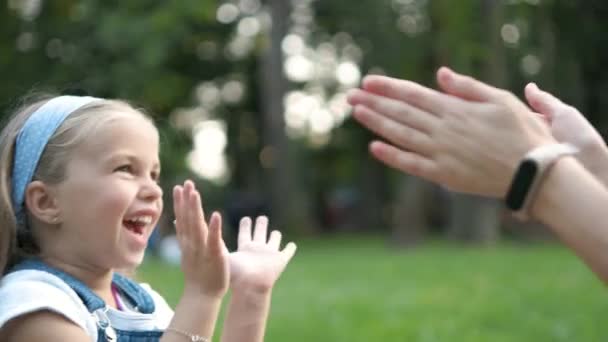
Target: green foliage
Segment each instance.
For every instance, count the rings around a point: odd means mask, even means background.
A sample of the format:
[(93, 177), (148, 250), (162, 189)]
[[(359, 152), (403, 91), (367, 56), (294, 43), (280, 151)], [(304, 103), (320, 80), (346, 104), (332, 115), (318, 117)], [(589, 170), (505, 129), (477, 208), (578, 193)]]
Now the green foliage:
[[(215, 3), (186, 0), (173, 2), (162, 2), (145, 0), (131, 1), (101, 1), (91, 0), (79, 1), (63, 0), (59, 1), (45, 1), (39, 17), (34, 21), (20, 20), (17, 11), (0, 11), (2, 41), (0, 63), (0, 69), (4, 70), (5, 82), (0, 82), (0, 107), (5, 114), (18, 98), (31, 91), (37, 91), (90, 93), (96, 96), (126, 99), (145, 108), (154, 117), (164, 138), (162, 160), (165, 178), (171, 180), (186, 173), (184, 156), (191, 147), (189, 138), (179, 134), (169, 124), (168, 116), (173, 109), (187, 105), (191, 102), (192, 90), (201, 79), (212, 78), (228, 64), (224, 59), (200, 61), (196, 50), (201, 42), (215, 42), (221, 46), (229, 31), (215, 21)], [(34, 43), (29, 47), (21, 50), (15, 47), (15, 42), (25, 33), (34, 36)]]
[[(261, 94), (260, 60), (265, 41), (264, 36), (254, 40), (252, 53), (242, 58), (232, 58), (224, 53), (227, 43), (234, 37), (236, 24), (219, 24), (216, 19), (217, 6), (226, 2), (191, 0), (169, 1), (137, 0), (45, 0), (40, 14), (32, 20), (25, 18), (5, 4), (19, 2), (12, 0), (0, 6), (0, 65), (3, 77), (0, 87), (0, 111), (4, 117), (18, 98), (32, 90), (59, 92), (87, 92), (98, 96), (124, 98), (144, 107), (155, 116), (164, 137), (162, 160), (166, 185), (187, 175), (184, 157), (191, 147), (190, 137), (172, 127), (168, 117), (173, 110), (195, 103), (194, 89), (202, 81), (224, 81), (235, 77), (246, 85), (244, 100), (236, 104), (221, 104), (212, 114), (227, 121), (229, 140), (227, 150), (234, 177), (224, 190), (267, 190), (273, 182), (259, 160), (269, 130), (264, 121)], [(434, 71), (442, 64), (448, 64), (458, 70), (507, 87), (520, 96), (525, 82), (534, 81), (581, 109), (602, 132), (608, 123), (602, 115), (608, 107), (608, 76), (601, 61), (608, 60), (607, 22), (608, 6), (602, 1), (542, 1), (538, 4), (528, 1), (467, 0), (457, 1), (402, 0), (360, 1), (333, 0), (312, 2), (312, 23), (304, 37), (309, 46), (316, 47), (323, 42), (332, 42), (345, 32), (363, 53), (359, 61), (362, 73), (380, 72), (434, 86)], [(314, 203), (316, 194), (331, 192), (333, 187), (351, 187), (371, 198), (379, 198), (376, 207), (362, 212), (377, 212), (381, 206), (389, 206), (394, 190), (392, 173), (370, 161), (366, 146), (372, 135), (348, 119), (333, 135), (328, 146), (311, 150), (304, 140), (291, 140), (289, 148), (298, 164), (291, 178), (309, 192), (307, 200)], [(519, 29), (518, 43), (508, 44), (503, 41), (503, 24), (512, 24)], [(540, 65), (536, 73), (523, 72), (523, 60), (530, 56), (537, 57)], [(326, 91), (331, 94), (336, 86), (328, 86)]]
[[(187, 103), (192, 89), (198, 80), (214, 75), (209, 72), (208, 62), (202, 63), (196, 55), (196, 48), (201, 41), (223, 41), (227, 31), (215, 21), (215, 7), (213, 3), (196, 1), (162, 2), (144, 0), (124, 2), (87, 0), (83, 1), (46, 1), (39, 17), (33, 22), (22, 21), (20, 29), (16, 12), (2, 12), (3, 23), (14, 23), (13, 30), (6, 30), (8, 25), (4, 24), (3, 41), (15, 43), (20, 32), (33, 33), (35, 44), (21, 52), (13, 46), (6, 46), (2, 67), (6, 70), (16, 67), (26, 68), (27, 72), (13, 78), (16, 83), (28, 87), (54, 88), (60, 91), (69, 88), (77, 88), (101, 96), (126, 98), (144, 104), (153, 111), (166, 116), (166, 111), (174, 108), (180, 103)], [(18, 93), (1, 93), (2, 98), (18, 96)]]

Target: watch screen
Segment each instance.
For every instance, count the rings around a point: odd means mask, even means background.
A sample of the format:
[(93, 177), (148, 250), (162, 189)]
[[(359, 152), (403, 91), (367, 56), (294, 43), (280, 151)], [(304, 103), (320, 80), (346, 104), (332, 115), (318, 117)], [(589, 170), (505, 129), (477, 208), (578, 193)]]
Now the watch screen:
[(525, 160), (520, 165), (515, 174), (509, 191), (505, 200), (507, 206), (511, 211), (519, 211), (524, 205), (526, 197), (533, 183), (538, 170), (537, 164), (533, 161), (529, 160)]

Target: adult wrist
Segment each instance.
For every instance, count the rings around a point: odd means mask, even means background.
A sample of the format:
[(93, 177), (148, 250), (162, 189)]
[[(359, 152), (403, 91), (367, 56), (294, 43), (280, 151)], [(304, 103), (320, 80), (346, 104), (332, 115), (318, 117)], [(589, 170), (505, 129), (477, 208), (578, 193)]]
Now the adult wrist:
[(551, 225), (555, 223), (550, 221), (555, 217), (556, 210), (559, 210), (561, 204), (564, 200), (564, 188), (567, 183), (572, 183), (571, 175), (575, 174), (584, 168), (580, 162), (572, 156), (566, 156), (557, 160), (551, 169), (547, 174), (544, 181), (538, 190), (535, 200), (530, 209), (530, 216), (540, 222)]
[(595, 176), (601, 182), (605, 185), (608, 185), (608, 148), (604, 142), (600, 140), (601, 141), (595, 141), (588, 145), (581, 148), (581, 154), (577, 157), (583, 166), (585, 166), (591, 174)]
[(528, 220), (534, 203), (538, 192), (555, 163), (563, 157), (577, 153), (578, 149), (572, 145), (568, 144), (559, 144), (555, 143), (543, 145), (533, 149), (527, 153), (520, 163), (514, 175), (510, 186), (505, 197), (505, 205), (516, 217), (522, 220)]

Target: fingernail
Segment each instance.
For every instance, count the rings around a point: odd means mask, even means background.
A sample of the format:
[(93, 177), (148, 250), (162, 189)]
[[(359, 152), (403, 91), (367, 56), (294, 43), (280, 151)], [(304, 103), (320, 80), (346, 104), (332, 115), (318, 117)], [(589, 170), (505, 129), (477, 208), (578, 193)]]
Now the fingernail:
[(442, 81), (447, 82), (453, 81), (452, 80), (452, 74), (451, 69), (447, 68), (449, 67), (442, 66), (438, 71), (440, 77)]
[(346, 95), (348, 103), (352, 105), (357, 101), (357, 97), (358, 97), (361, 91), (361, 90), (355, 88), (353, 89), (348, 90)]

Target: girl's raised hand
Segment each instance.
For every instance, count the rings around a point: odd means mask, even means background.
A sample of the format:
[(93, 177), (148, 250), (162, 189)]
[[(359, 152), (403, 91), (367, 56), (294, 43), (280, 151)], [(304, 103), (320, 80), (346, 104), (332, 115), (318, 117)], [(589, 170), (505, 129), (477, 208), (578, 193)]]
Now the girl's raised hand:
[(292, 242), (288, 243), (283, 250), (280, 250), (281, 238), (281, 233), (276, 230), (272, 231), (267, 237), (268, 225), (268, 220), (266, 216), (261, 216), (256, 219), (254, 231), (252, 237), (252, 221), (249, 217), (241, 218), (238, 237), (238, 248), (236, 252), (230, 253), (230, 285), (233, 290), (243, 290), (270, 291), (281, 274), (295, 253), (296, 249), (296, 245)]
[(185, 291), (192, 291), (212, 297), (222, 297), (227, 291), (229, 283), (229, 273), (228, 254), (222, 236), (222, 223), (220, 214), (215, 212), (210, 216), (209, 224), (205, 221), (200, 194), (195, 188), (193, 182), (188, 180), (181, 186), (174, 186), (173, 196), (176, 232), (181, 251), (181, 266), (185, 280)]

